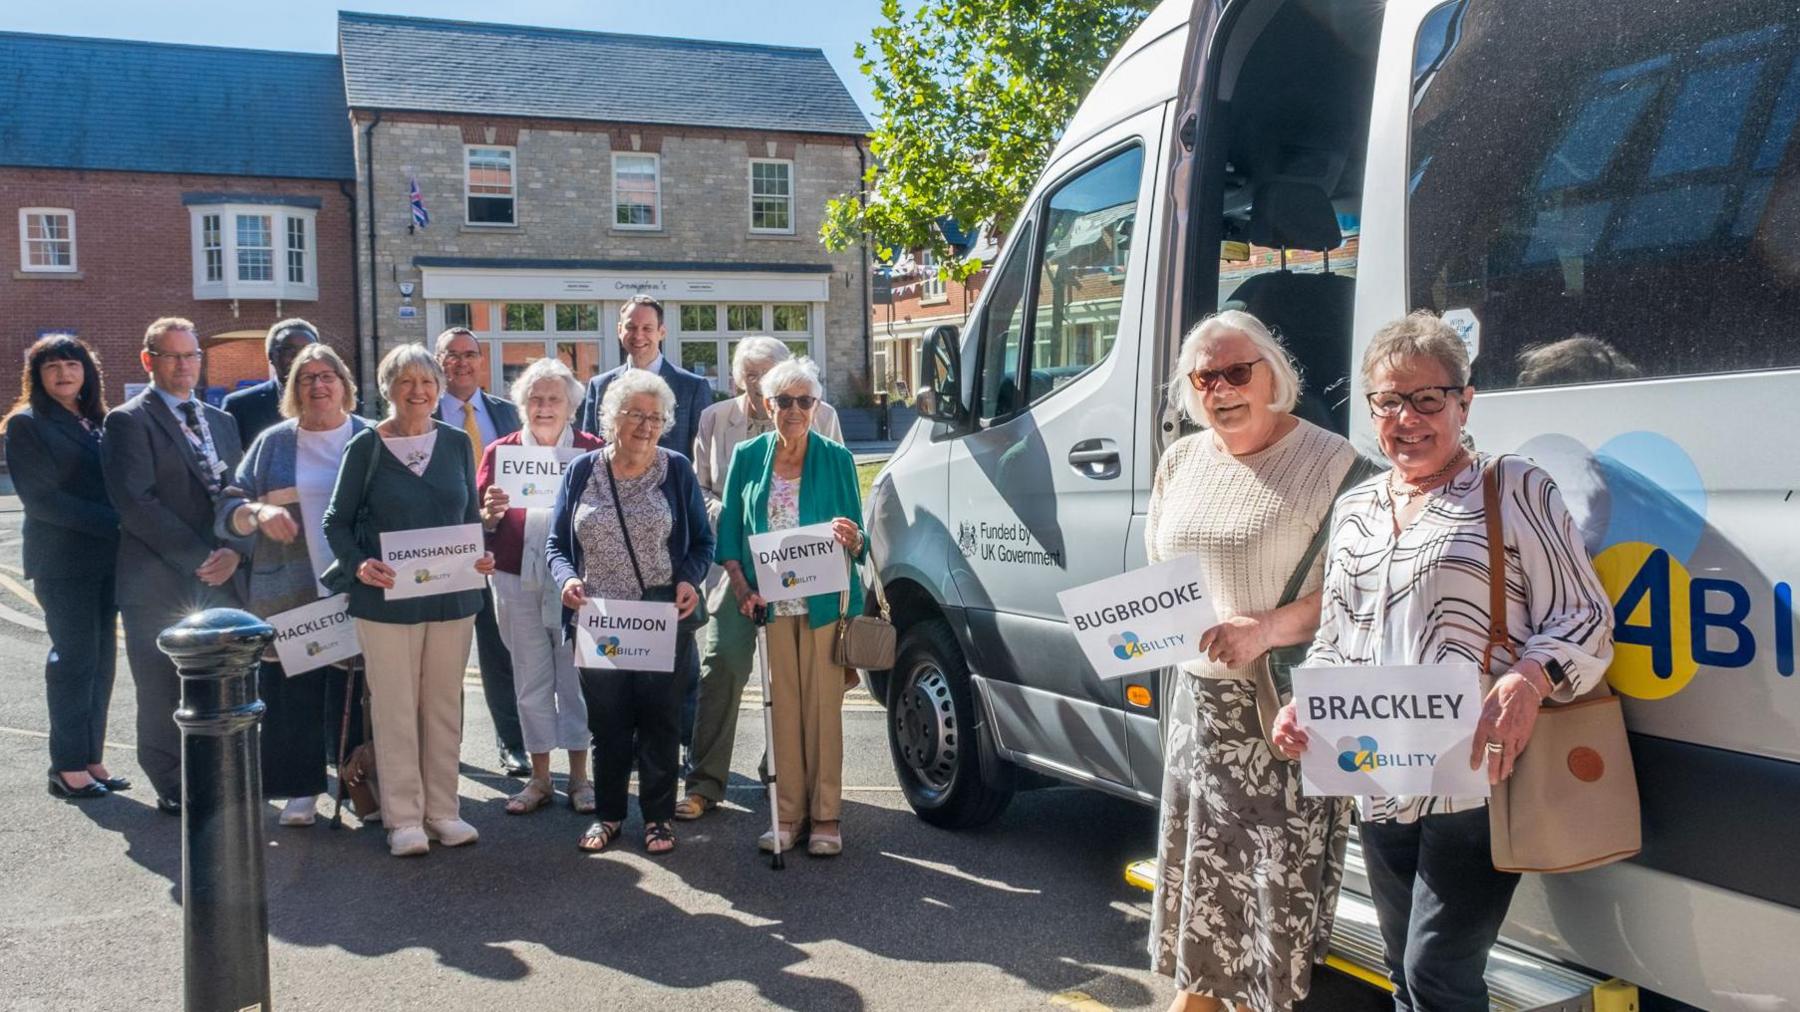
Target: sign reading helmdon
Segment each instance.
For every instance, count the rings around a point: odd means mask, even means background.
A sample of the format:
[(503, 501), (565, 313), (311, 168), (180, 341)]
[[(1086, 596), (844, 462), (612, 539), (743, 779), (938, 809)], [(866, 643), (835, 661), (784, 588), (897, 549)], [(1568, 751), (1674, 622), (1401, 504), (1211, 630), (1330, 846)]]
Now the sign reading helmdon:
[(576, 666), (608, 670), (653, 671), (672, 672), (674, 665), (679, 610), (672, 603), (598, 599), (588, 599), (575, 617)]
[(1450, 664), (1390, 667), (1303, 667), (1293, 671), (1293, 696), (1299, 724), (1309, 739), (1301, 761), (1303, 793), (1310, 796), (1418, 796), (1487, 797), (1490, 793), (1485, 766), (1471, 771), (1469, 761), (1483, 698), (1476, 665), (1464, 662)]
[(339, 594), (270, 616), (267, 620), (276, 633), (275, 649), (286, 675), (293, 676), (360, 655), (360, 646), (354, 622), (348, 612), (348, 595)]
[(395, 587), (385, 590), (385, 600), (428, 596), (483, 588), (486, 579), (473, 568), (485, 553), (482, 528), (479, 523), (381, 533), (380, 537), (381, 559), (395, 571)]
[(798, 599), (820, 594), (839, 594), (848, 587), (848, 565), (844, 550), (832, 534), (830, 523), (822, 523), (749, 536), (748, 540), (754, 561), (758, 593), (768, 602)]
[(1201, 634), (1217, 623), (1216, 612), (1195, 556), (1185, 556), (1058, 593), (1058, 598), (1068, 622), (1095, 672), (1102, 678), (1113, 678), (1197, 659), (1201, 654), (1198, 645)]
[(570, 463), (585, 451), (575, 447), (517, 446), (500, 446), (495, 448), (495, 468), (494, 483), (507, 493), (512, 508), (552, 508), (563, 477)]

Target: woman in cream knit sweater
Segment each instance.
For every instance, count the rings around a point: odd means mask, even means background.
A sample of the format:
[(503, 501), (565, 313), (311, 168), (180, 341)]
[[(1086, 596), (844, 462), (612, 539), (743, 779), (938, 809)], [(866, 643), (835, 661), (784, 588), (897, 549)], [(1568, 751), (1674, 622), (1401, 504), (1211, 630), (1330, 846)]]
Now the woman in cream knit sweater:
[(1158, 879), (1149, 944), (1156, 971), (1174, 978), (1178, 990), (1170, 1012), (1290, 1009), (1309, 992), (1312, 965), (1325, 956), (1351, 814), (1341, 799), (1301, 797), (1299, 768), (1273, 752), (1261, 734), (1252, 675), (1270, 648), (1309, 642), (1319, 622), (1322, 557), (1312, 560), (1296, 601), (1280, 607), (1283, 591), (1330, 513), (1333, 497), (1357, 455), (1345, 439), (1292, 415), (1300, 380), (1288, 355), (1259, 319), (1230, 310), (1201, 322), (1182, 343), (1176, 385), (1186, 415), (1206, 428), (1173, 444), (1159, 461), (1145, 535), (1150, 562), (1195, 554), (1222, 621), (1200, 637), (1207, 656), (1183, 666), (1173, 694), (1166, 746)]

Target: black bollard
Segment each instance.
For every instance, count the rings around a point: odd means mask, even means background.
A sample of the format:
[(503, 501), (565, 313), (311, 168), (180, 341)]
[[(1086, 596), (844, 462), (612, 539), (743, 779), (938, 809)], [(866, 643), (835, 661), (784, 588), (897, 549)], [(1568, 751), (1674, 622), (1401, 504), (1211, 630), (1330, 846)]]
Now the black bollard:
[(218, 608), (196, 613), (160, 633), (158, 647), (172, 658), (181, 676), (181, 706), (173, 717), (182, 730), (182, 901), (184, 920), (184, 1007), (190, 1012), (231, 1012), (271, 1008), (258, 733), (265, 706), (258, 697), (253, 676), (261, 653), (274, 637), (273, 628), (253, 615), (234, 609)]

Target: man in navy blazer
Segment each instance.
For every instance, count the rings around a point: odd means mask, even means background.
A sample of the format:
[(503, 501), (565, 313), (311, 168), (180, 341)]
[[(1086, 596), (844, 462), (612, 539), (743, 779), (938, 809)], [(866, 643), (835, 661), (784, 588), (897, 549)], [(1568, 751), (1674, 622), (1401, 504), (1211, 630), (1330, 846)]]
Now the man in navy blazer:
[(282, 421), (280, 410), (282, 390), (295, 359), (306, 346), (320, 341), (317, 329), (305, 319), (289, 318), (275, 323), (268, 331), (265, 340), (265, 353), (271, 367), (271, 379), (237, 391), (225, 397), (222, 407), (236, 422), (240, 441), (247, 449), (262, 431)]
[[(519, 408), (508, 400), (490, 395), (479, 385), (486, 368), (481, 344), (469, 329), (454, 326), (437, 336), (436, 357), (445, 374), (445, 388), (433, 417), (470, 433), (478, 464), (487, 445), (520, 429)], [(475, 638), (484, 698), (495, 728), (501, 770), (509, 775), (524, 776), (531, 771), (523, 749), (510, 653), (500, 634), (492, 591), (484, 587), (484, 608), (476, 617)]]
[(612, 380), (629, 367), (659, 372), (676, 397), (675, 419), (659, 440), (659, 445), (691, 459), (701, 413), (713, 403), (713, 387), (705, 377), (686, 371), (668, 360), (661, 351), (666, 334), (662, 303), (648, 296), (636, 295), (621, 305), (618, 336), (628, 358), (624, 364), (591, 380), (581, 412), (581, 430), (600, 434), (599, 411), (603, 397)]

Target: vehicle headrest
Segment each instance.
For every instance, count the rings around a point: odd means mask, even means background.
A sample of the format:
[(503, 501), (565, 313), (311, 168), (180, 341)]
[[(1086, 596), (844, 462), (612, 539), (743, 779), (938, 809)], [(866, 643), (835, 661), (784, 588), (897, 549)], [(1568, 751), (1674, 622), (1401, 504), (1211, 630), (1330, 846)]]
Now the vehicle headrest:
[(1314, 183), (1277, 180), (1259, 184), (1255, 191), (1247, 232), (1249, 241), (1259, 246), (1321, 252), (1339, 247), (1343, 239), (1329, 195)]

